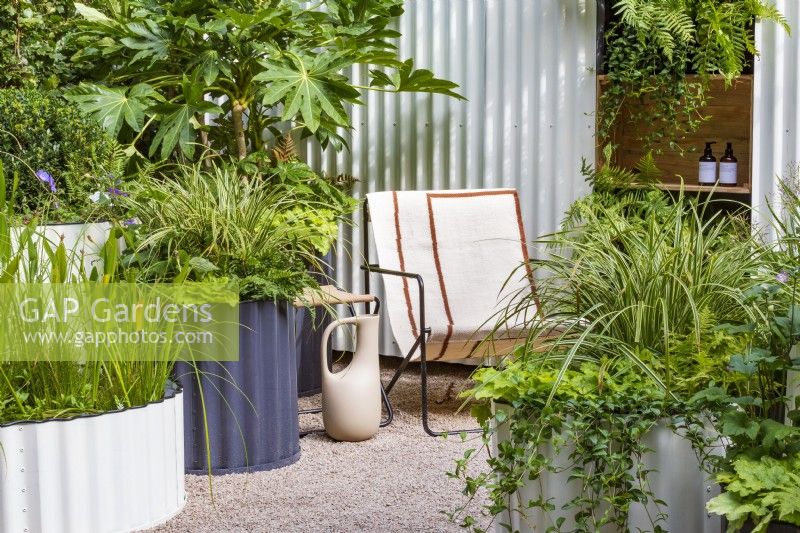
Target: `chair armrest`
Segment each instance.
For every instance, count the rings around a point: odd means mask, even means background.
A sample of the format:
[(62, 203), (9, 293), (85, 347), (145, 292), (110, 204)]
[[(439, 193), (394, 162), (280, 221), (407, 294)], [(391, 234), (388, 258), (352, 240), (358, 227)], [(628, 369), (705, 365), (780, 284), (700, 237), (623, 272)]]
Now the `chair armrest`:
[(431, 331), (430, 328), (426, 327), (425, 318), (424, 282), (422, 275), (408, 272), (383, 268), (376, 264), (363, 264), (359, 269), (369, 272), (415, 279), (417, 281), (419, 288), (419, 314), (420, 332), (430, 335)]
[(415, 278), (419, 283), (422, 288), (423, 284), (422, 276), (418, 274), (403, 271), (388, 269), (383, 268), (376, 264), (363, 264), (360, 268), (365, 271), (377, 273), (404, 277), (411, 278)]

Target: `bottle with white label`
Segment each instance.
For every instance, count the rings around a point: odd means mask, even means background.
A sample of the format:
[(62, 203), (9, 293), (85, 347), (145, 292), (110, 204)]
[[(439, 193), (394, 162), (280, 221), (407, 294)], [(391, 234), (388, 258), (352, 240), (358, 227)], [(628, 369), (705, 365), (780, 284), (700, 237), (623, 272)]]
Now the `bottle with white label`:
[(716, 143), (707, 141), (703, 156), (700, 157), (699, 162), (699, 184), (714, 185), (717, 179), (717, 161), (713, 154), (711, 145)]
[(720, 159), (719, 168), (719, 181), (720, 185), (729, 186), (736, 186), (738, 181), (737, 170), (738, 172), (738, 159), (733, 155), (732, 143), (727, 142), (724, 156)]

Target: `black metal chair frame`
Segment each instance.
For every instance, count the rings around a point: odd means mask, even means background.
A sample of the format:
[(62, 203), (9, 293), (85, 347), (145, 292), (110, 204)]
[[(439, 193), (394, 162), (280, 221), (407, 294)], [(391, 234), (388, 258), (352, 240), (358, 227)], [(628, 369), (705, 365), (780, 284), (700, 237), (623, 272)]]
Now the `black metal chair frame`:
[[(420, 326), (420, 332), (411, 348), (402, 361), (389, 383), (385, 388), (386, 399), (406, 368), (417, 350), (419, 350), (420, 358), (421, 395), (422, 411), (421, 417), (424, 431), (429, 435), (435, 437), (465, 433), (479, 433), (483, 430), (478, 428), (450, 431), (435, 431), (430, 427), (429, 415), (428, 381), (426, 344), (431, 334), (431, 328), (426, 326), (425, 315), (424, 280), (420, 274), (382, 268), (377, 264), (370, 264), (369, 259), (369, 224), (370, 220), (368, 206), (365, 200), (363, 207), (362, 232), (362, 255), (364, 262), (360, 269), (364, 272), (364, 288), (365, 293), (370, 293), (370, 274), (373, 273), (403, 277), (413, 279), (417, 282), (419, 290), (419, 307), (418, 322)], [(365, 304), (369, 314), (369, 304)], [(378, 312), (377, 308), (374, 312)]]
[[(386, 416), (380, 423), (379, 427), (384, 428), (392, 423), (394, 415), (393, 410), (387, 391), (384, 387), (381, 380), (380, 386), (382, 402), (387, 412)], [(298, 410), (298, 415), (317, 414), (322, 413), (322, 407)], [(304, 437), (310, 434), (317, 433), (325, 433), (325, 428), (317, 428), (309, 430), (301, 431), (300, 438)], [(353, 317), (357, 316), (354, 304), (347, 304), (348, 309)], [(375, 314), (379, 313), (380, 307), (380, 300), (375, 296), (376, 306), (374, 312)], [(366, 314), (370, 312), (370, 307), (369, 303), (365, 303)], [(332, 363), (329, 351), (327, 364), (330, 367)]]

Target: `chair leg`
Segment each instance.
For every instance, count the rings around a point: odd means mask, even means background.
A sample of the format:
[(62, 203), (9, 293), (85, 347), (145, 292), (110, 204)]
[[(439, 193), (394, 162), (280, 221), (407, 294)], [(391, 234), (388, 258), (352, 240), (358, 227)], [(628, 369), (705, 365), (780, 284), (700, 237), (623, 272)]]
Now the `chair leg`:
[(387, 392), (381, 383), (381, 388), (382, 402), (386, 408), (387, 412), (386, 418), (382, 420), (379, 427), (387, 427), (392, 423), (393, 419), (393, 409)]
[(424, 431), (429, 435), (433, 437), (438, 437), (444, 435), (455, 435), (465, 433), (481, 433), (483, 430), (479, 428), (461, 430), (443, 431), (435, 431), (430, 428), (429, 421), (429, 411), (428, 407), (429, 403), (428, 394), (427, 367), (425, 344), (421, 346), (420, 370), (421, 380), (422, 423)]
[(424, 346), (423, 341), (424, 335), (424, 331), (417, 339), (395, 372), (386, 388), (385, 388), (387, 395), (391, 393), (391, 391), (408, 365), (416, 350), (420, 345)]

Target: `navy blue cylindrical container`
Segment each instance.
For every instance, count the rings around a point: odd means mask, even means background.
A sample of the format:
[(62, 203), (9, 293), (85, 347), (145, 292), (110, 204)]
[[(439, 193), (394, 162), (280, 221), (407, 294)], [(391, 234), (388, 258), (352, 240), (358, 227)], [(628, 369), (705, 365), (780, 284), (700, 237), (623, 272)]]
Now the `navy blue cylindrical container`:
[[(330, 313), (320, 306), (314, 313), (307, 309), (299, 309), (297, 313), (297, 356), (298, 364), (297, 375), (299, 396), (310, 396), (321, 392), (321, 372), (320, 351), (322, 334), (324, 330), (331, 321)], [(322, 272), (313, 269), (310, 273), (321, 285), (330, 284), (334, 274), (333, 265), (335, 259), (332, 252), (321, 257)]]
[(183, 362), (176, 366), (176, 376), (184, 388), (185, 472), (193, 474), (207, 474), (208, 470), (203, 413), (204, 402), (210, 442), (212, 475), (268, 470), (282, 467), (296, 462), (300, 456), (297, 392), (297, 342), (295, 330), (295, 311), (288, 302), (261, 301), (240, 303), (239, 362), (201, 362), (196, 365), (201, 374), (202, 400), (194, 368)]

